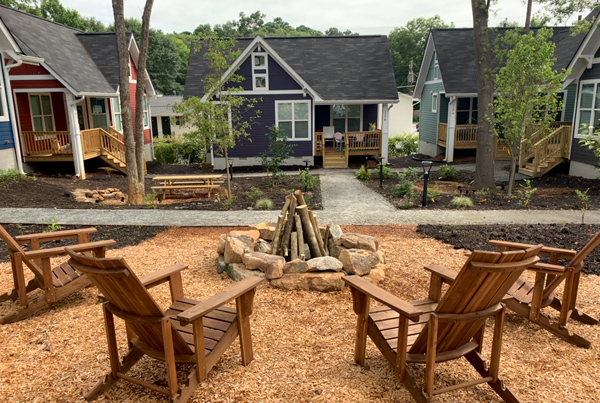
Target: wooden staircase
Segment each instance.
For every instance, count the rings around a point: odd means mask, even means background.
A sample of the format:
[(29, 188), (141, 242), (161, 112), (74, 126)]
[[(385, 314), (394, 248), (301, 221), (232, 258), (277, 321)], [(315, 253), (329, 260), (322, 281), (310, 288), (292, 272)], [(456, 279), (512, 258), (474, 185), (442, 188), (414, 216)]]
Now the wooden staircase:
[(101, 150), (100, 158), (114, 168), (127, 175), (126, 159), (125, 156), (125, 143), (118, 138), (124, 136), (112, 127), (110, 127), (108, 133), (102, 129), (97, 129), (100, 137), (100, 152)]
[(348, 162), (346, 153), (342, 151), (338, 151), (328, 152), (326, 151), (323, 156), (323, 168), (328, 169), (340, 169), (348, 167)]
[(524, 175), (532, 177), (540, 177), (555, 167), (569, 158), (571, 142), (571, 126), (559, 126), (558, 128), (546, 136), (543, 136), (536, 133), (532, 137), (534, 144), (527, 148), (525, 143), (521, 143), (521, 153), (519, 161), (519, 168), (518, 172)]

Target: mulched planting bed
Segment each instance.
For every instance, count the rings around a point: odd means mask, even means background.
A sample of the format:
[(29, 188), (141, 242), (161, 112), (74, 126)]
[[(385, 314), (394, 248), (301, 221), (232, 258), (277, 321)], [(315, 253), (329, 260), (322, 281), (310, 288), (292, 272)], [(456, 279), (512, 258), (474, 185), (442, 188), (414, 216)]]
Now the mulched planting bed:
[[(255, 359), (248, 367), (241, 366), (239, 343), (235, 342), (196, 390), (189, 402), (412, 402), (411, 397), (372, 342), (367, 343), (366, 368), (354, 364), (353, 354), (356, 320), (349, 291), (326, 293), (297, 291), (287, 292), (262, 284), (257, 290), (251, 323)], [(0, 326), (0, 395), (7, 401), (41, 401), (79, 402), (109, 369), (102, 315), (95, 288), (88, 288), (24, 321)], [(600, 368), (597, 364), (600, 334), (597, 327), (570, 322), (571, 329), (592, 341), (592, 348), (588, 350), (572, 346), (525, 320), (509, 312), (505, 324), (500, 375), (515, 394), (525, 402), (599, 402)], [(203, 300), (234, 282), (216, 271), (216, 247), (220, 235), (232, 228), (170, 228), (138, 244), (108, 250), (108, 256), (123, 256), (139, 276), (170, 264), (187, 264), (190, 268), (182, 273), (186, 296)], [(417, 233), (414, 226), (343, 227), (345, 232), (360, 232), (377, 237), (388, 261), (383, 288), (406, 300), (426, 298), (429, 275), (421, 268), (428, 264), (440, 264), (457, 271), (465, 261), (464, 251)], [(147, 402), (165, 402), (166, 398), (122, 382), (97, 401), (104, 402), (142, 401)], [(581, 280), (578, 303), (582, 310), (595, 317), (600, 316), (600, 277), (584, 275)], [(501, 402), (486, 384), (434, 397), (436, 402)], [(464, 362), (457, 361), (441, 364), (436, 378), (438, 387), (469, 379), (473, 372)], [(165, 371), (163, 364), (151, 359), (144, 359), (135, 373), (144, 375), (149, 382), (159, 382)], [(0, 265), (0, 289), (9, 290), (12, 284), (10, 263), (4, 260)], [(151, 291), (162, 307), (169, 304), (168, 285), (161, 285)], [(487, 331), (483, 355), (489, 359), (491, 331)], [(118, 343), (125, 343), (125, 329), (117, 325)], [(423, 368), (415, 366), (415, 372), (422, 381)], [(2, 311), (12, 309), (7, 302), (0, 305)]]
[[(474, 179), (474, 171), (459, 171), (453, 180), (441, 180), (436, 176), (436, 172), (432, 170), (428, 184), (428, 209), (450, 209), (449, 204), (453, 198), (462, 194), (470, 198), (475, 205), (469, 209), (484, 210), (523, 209), (581, 209), (581, 201), (576, 194), (576, 190), (584, 192), (588, 189), (588, 195), (590, 200), (589, 209), (596, 209), (600, 208), (598, 201), (600, 196), (600, 180), (570, 176), (563, 173), (549, 173), (539, 178), (531, 179), (529, 189), (524, 181), (517, 181), (512, 197), (507, 197), (507, 182), (498, 182), (495, 192), (472, 192), (471, 185)], [(397, 192), (399, 182), (396, 172), (391, 177), (383, 180), (383, 187), (380, 187), (380, 179), (371, 174), (370, 179), (360, 181), (374, 191), (381, 194), (393, 204), (399, 208), (407, 208), (406, 196), (399, 196)], [(414, 203), (410, 207), (421, 207), (423, 184), (422, 180), (414, 184), (415, 198)], [(538, 188), (527, 201), (526, 192), (533, 188)], [(423, 174), (419, 165), (418, 171)]]
[[(75, 189), (117, 189), (127, 194), (127, 177), (119, 173), (108, 174), (101, 170), (87, 173), (86, 180), (80, 180), (71, 175), (51, 175), (41, 174), (17, 181), (0, 184), (0, 207), (30, 207), (83, 208), (147, 208), (193, 210), (243, 210), (252, 208), (257, 197), (270, 199), (274, 204), (273, 209), (281, 209), (287, 194), (303, 187), (298, 175), (286, 175), (279, 178), (260, 176), (247, 176), (234, 170), (233, 179), (231, 183), (234, 201), (228, 202), (225, 191), (227, 184), (222, 184), (219, 196), (208, 198), (206, 194), (200, 195), (185, 193), (169, 196), (165, 201), (155, 202), (153, 196), (151, 187), (159, 183), (149, 178), (145, 179), (145, 184), (148, 203), (140, 206), (131, 206), (121, 202), (93, 203), (82, 203), (69, 196)], [(196, 164), (188, 165), (154, 164), (148, 166), (148, 174), (175, 175), (213, 173)], [(317, 188), (308, 194), (307, 201), (311, 209), (322, 209), (320, 188), (317, 183)], [(258, 192), (252, 190), (257, 187)]]

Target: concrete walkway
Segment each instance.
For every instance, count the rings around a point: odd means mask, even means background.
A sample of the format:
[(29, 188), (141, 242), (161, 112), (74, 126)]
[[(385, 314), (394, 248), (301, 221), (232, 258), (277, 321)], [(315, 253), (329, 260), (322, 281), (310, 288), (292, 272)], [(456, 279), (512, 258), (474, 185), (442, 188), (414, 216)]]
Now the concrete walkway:
[[(409, 225), (432, 224), (470, 225), (493, 224), (573, 224), (581, 223), (582, 212), (575, 210), (487, 210), (483, 211), (467, 210), (440, 210), (421, 208), (406, 210), (396, 210), (384, 197), (373, 191), (354, 178), (354, 171), (349, 169), (333, 170), (320, 170), (312, 171), (320, 176), (324, 210), (314, 211), (321, 223), (348, 225), (379, 225), (392, 224)], [(255, 224), (265, 221), (271, 222), (276, 221), (278, 211), (257, 211), (253, 210), (233, 211), (204, 211), (182, 210), (140, 209), (108, 209), (0, 208), (0, 223), (34, 224), (89, 225), (201, 226), (242, 226)], [(600, 224), (600, 210), (586, 211), (585, 224)], [(503, 180), (507, 172), (501, 164), (497, 164), (496, 173), (497, 180)], [(456, 166), (460, 169), (475, 169), (473, 164)]]

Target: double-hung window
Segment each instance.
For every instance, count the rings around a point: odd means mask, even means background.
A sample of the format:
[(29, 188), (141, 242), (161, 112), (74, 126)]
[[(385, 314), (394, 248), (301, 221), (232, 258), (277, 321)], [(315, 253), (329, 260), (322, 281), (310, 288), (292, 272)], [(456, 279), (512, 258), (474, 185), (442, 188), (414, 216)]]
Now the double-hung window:
[(276, 109), (277, 125), (283, 135), (294, 140), (310, 140), (310, 103), (306, 101), (278, 101), (276, 104)]
[(148, 110), (147, 98), (145, 94), (143, 97), (143, 122), (144, 128), (148, 128), (149, 127)]
[(33, 128), (34, 131), (54, 131), (54, 122), (52, 108), (51, 96), (48, 94), (32, 94), (29, 96)]
[(94, 128), (101, 128), (108, 132), (108, 123), (107, 110), (106, 105), (105, 98), (99, 98), (91, 97), (90, 100), (91, 113), (93, 125)]
[(332, 124), (335, 128), (336, 132), (361, 131), (361, 105), (344, 105), (338, 104), (336, 105), (332, 105)]
[(113, 98), (113, 103), (114, 119), (115, 129), (120, 132), (124, 131), (123, 130), (121, 112), (120, 99), (118, 96), (117, 98)]
[(478, 98), (458, 98), (457, 102), (456, 125), (477, 124), (478, 108)]
[(581, 83), (579, 106), (579, 111), (577, 123), (577, 135), (584, 136), (593, 133), (595, 129), (600, 129), (600, 93), (598, 90), (598, 82)]

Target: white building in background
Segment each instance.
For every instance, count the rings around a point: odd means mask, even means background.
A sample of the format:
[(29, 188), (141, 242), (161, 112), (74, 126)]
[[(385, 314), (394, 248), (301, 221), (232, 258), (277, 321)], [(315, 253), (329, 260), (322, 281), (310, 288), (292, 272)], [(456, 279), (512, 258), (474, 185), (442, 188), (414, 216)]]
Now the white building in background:
[[(415, 126), (413, 123), (413, 101), (412, 96), (402, 93), (398, 93), (399, 99), (399, 103), (393, 105), (393, 106), (389, 111), (389, 138), (407, 133), (411, 133), (415, 132)], [(382, 127), (382, 122), (378, 122), (378, 127)], [(383, 116), (380, 112), (377, 116)]]
[(149, 101), (151, 115), (152, 129), (152, 135), (156, 138), (162, 138), (165, 136), (171, 136), (175, 137), (179, 136), (185, 132), (181, 115), (174, 112), (172, 106), (177, 103), (181, 103), (183, 98), (182, 96), (168, 96), (160, 95)]

